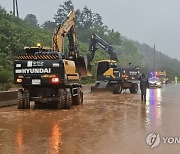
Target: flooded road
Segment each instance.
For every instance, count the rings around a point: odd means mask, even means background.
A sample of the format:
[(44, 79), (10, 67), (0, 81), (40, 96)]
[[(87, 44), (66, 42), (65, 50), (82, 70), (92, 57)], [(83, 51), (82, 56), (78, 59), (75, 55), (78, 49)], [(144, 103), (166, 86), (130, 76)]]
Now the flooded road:
[(128, 91), (118, 95), (114, 95), (110, 92), (86, 94), (84, 98), (84, 104), (80, 106), (75, 106), (70, 110), (60, 110), (44, 107), (34, 108), (33, 103), (30, 110), (17, 110), (15, 106), (0, 109), (0, 154), (55, 154), (57, 153), (68, 154), (123, 154), (160, 153), (174, 153), (180, 154), (180, 144), (176, 143), (172, 144), (168, 143), (160, 143), (158, 147), (152, 148), (146, 144), (146, 137), (150, 132), (158, 133), (162, 136), (167, 137), (180, 137), (180, 85), (173, 85), (169, 84), (160, 89), (152, 89), (148, 90), (148, 99), (146, 103), (142, 103), (140, 100), (140, 94), (130, 95)]

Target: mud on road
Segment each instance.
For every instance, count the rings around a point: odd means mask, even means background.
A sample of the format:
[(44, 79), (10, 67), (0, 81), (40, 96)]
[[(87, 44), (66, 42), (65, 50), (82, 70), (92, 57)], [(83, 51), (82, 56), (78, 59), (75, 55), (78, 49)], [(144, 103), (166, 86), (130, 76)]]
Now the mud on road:
[[(179, 127), (180, 129), (180, 123), (176, 121), (180, 116), (177, 109), (179, 108), (178, 99), (172, 102), (173, 99), (178, 96), (177, 90), (180, 90), (180, 86), (174, 86), (170, 85), (162, 88), (163, 89), (152, 89), (148, 91), (148, 100), (145, 104), (140, 101), (140, 95), (138, 94), (133, 95), (126, 92), (120, 95), (114, 95), (110, 92), (86, 94), (84, 98), (84, 104), (79, 106), (75, 106), (70, 110), (58, 110), (54, 108), (44, 107), (35, 108), (32, 105), (30, 110), (17, 110), (16, 106), (0, 109), (0, 153), (26, 153), (30, 154), (35, 153), (41, 154), (46, 153), (65, 153), (69, 154), (86, 153), (109, 154), (113, 153), (117, 154), (132, 153), (179, 153), (180, 149), (180, 145), (167, 145), (160, 144), (156, 149), (151, 149), (144, 141), (149, 132), (158, 132), (164, 135), (176, 135), (180, 134)], [(168, 89), (172, 88), (174, 89), (174, 97), (170, 97)]]

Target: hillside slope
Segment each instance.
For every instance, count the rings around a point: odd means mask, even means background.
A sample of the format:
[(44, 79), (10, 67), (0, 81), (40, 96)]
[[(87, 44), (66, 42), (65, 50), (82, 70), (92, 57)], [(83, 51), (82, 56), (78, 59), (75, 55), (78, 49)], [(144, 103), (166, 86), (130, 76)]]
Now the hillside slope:
[(23, 51), (24, 46), (33, 46), (39, 42), (43, 42), (44, 44), (49, 45), (51, 44), (51, 35), (47, 32), (41, 28), (34, 28), (32, 27), (22, 20), (17, 18), (12, 15), (8, 14), (5, 10), (0, 7), (0, 58), (0, 89), (6, 89), (12, 85), (13, 75), (13, 61), (15, 56)]
[[(155, 66), (156, 70), (165, 70), (167, 72), (169, 79), (170, 77), (173, 81), (175, 76), (176, 76), (180, 77), (180, 61), (179, 61), (176, 59), (170, 57), (158, 51), (155, 51)], [(146, 44), (140, 44), (140, 43), (136, 41), (132, 41), (133, 43), (137, 48), (139, 53), (143, 56), (143, 61), (142, 59), (143, 65), (146, 69), (147, 70), (153, 70), (154, 66), (154, 49), (148, 45)]]

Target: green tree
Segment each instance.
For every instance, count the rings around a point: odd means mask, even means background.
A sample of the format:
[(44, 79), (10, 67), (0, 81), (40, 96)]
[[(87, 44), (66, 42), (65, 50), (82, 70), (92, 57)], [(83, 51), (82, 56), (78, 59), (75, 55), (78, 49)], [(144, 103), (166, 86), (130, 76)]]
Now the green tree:
[(47, 22), (46, 20), (42, 26), (43, 28), (51, 32), (53, 32), (55, 30), (56, 26), (57, 26), (55, 22), (48, 20)]
[(87, 8), (87, 6), (85, 6), (82, 11), (82, 15), (81, 15), (83, 20), (82, 23), (82, 27), (86, 29), (89, 28), (91, 28), (93, 25), (93, 14), (92, 10)]
[(118, 32), (117, 31), (115, 32), (113, 28), (112, 30), (108, 30), (108, 42), (111, 44), (117, 45), (121, 45), (122, 41), (121, 38), (121, 34)]
[(143, 56), (138, 53), (137, 49), (134, 45), (133, 42), (126, 39), (123, 39), (122, 44), (119, 49), (117, 48), (120, 52), (121, 50), (121, 54), (118, 55), (120, 63), (124, 65), (128, 65), (130, 63), (134, 64), (140, 67), (142, 63), (142, 60)]
[(102, 18), (100, 14), (96, 13), (92, 13), (94, 12), (86, 6), (85, 6), (82, 11), (78, 11), (78, 16), (75, 18), (78, 18), (78, 21), (80, 21), (80, 28), (88, 29), (90, 28), (94, 28), (96, 26), (103, 26)]
[(25, 21), (29, 24), (34, 27), (37, 27), (38, 25), (38, 21), (35, 15), (33, 14), (27, 14), (25, 18), (24, 17), (24, 21)]
[(97, 26), (98, 25), (102, 26), (103, 24), (102, 20), (102, 16), (100, 14), (96, 13), (93, 15), (93, 26)]
[(67, 16), (72, 9), (74, 8), (73, 4), (71, 0), (68, 0), (64, 2), (64, 5), (59, 5), (59, 7), (57, 11), (57, 13), (54, 17), (54, 19), (57, 24), (61, 24), (67, 17)]
[(82, 29), (82, 24), (83, 26), (82, 22), (83, 24), (83, 19), (82, 14), (80, 9), (78, 9), (75, 11), (76, 17), (76, 28), (78, 29)]
[(13, 74), (13, 65), (14, 57), (19, 54), (23, 52), (23, 48), (26, 46), (33, 46), (38, 42), (42, 43), (43, 45), (50, 46), (51, 42), (52, 34), (39, 27), (33, 27), (28, 24), (24, 21), (12, 15), (7, 13), (4, 9), (0, 8), (0, 32), (1, 30), (0, 37), (0, 90), (5, 89), (7, 89), (11, 84), (12, 86)]

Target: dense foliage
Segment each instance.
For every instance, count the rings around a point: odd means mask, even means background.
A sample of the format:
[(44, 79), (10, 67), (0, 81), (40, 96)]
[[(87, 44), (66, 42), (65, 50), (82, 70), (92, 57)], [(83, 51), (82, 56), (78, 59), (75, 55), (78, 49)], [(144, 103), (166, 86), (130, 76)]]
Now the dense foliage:
[[(180, 61), (174, 58), (170, 58), (170, 57), (158, 51), (156, 51), (155, 54), (155, 69), (158, 70), (166, 71), (168, 76), (171, 80), (174, 80), (174, 77), (177, 76), (180, 80)], [(139, 42), (135, 41), (131, 41), (137, 48), (138, 50), (143, 56), (144, 57), (142, 62), (143, 64), (143, 69), (146, 70), (150, 71), (154, 69), (154, 48), (153, 48), (148, 45), (144, 43), (145, 44), (140, 44)]]
[(30, 25), (33, 27), (37, 27), (38, 25), (38, 21), (35, 15), (33, 14), (27, 14), (24, 20), (25, 21)]
[[(122, 40), (121, 35), (118, 31), (114, 31), (113, 29), (109, 29), (108, 26), (104, 25), (101, 15), (97, 13), (95, 13), (90, 9), (86, 6), (81, 10), (79, 9), (75, 10), (76, 12), (76, 26), (78, 38), (80, 41), (80, 48), (81, 54), (87, 54), (88, 50), (88, 45), (90, 41), (91, 35), (94, 33), (98, 35), (107, 42), (108, 42), (109, 45), (113, 45), (114, 49), (117, 53), (119, 59), (120, 65), (125, 65), (131, 62), (139, 66), (141, 65), (141, 61), (142, 57), (138, 52), (136, 47), (135, 47), (133, 43), (129, 42), (126, 38), (126, 40)], [(58, 24), (65, 20), (67, 16), (71, 9), (75, 8), (74, 7), (71, 0), (67, 0), (69, 1), (65, 1), (63, 5), (60, 5), (54, 18), (56, 23)], [(93, 64), (95, 66), (97, 61), (101, 59), (109, 59), (109, 58), (108, 54), (99, 47), (99, 48), (94, 59)]]
[(24, 46), (33, 46), (38, 42), (43, 42), (43, 44), (50, 45), (51, 43), (51, 35), (43, 29), (36, 27), (37, 28), (32, 27), (27, 23), (16, 17), (7, 13), (5, 10), (0, 7), (0, 58), (0, 89), (5, 89), (10, 86), (12, 85), (13, 75), (13, 63), (14, 57), (23, 51)]
[[(12, 15), (7, 13), (4, 9), (0, 7), (0, 71), (0, 89), (5, 89), (12, 85), (13, 81), (13, 61), (15, 56), (22, 52), (25, 46), (33, 46), (39, 42), (46, 46), (51, 46), (52, 33), (58, 24), (61, 24), (66, 18), (71, 9), (74, 8), (71, 0), (69, 0), (64, 2), (64, 4), (59, 6), (57, 13), (54, 17), (54, 21), (46, 21), (40, 26), (38, 25), (38, 21), (35, 15), (31, 14), (27, 15), (24, 20), (17, 18)], [(153, 58), (153, 49), (145, 44), (141, 45), (140, 43), (129, 40), (121, 36), (119, 32), (109, 28), (103, 23), (102, 16), (99, 14), (94, 12), (86, 6), (82, 10), (78, 9), (74, 11), (76, 11), (76, 27), (78, 39), (80, 55), (87, 55), (89, 47), (89, 42), (92, 34), (95, 33), (97, 34), (107, 42), (114, 47), (118, 57), (119, 65), (126, 65), (130, 62), (140, 67), (144, 72), (148, 73), (153, 68), (152, 64)], [(157, 68), (158, 69), (166, 70), (169, 76), (172, 78), (176, 75), (180, 77), (180, 63), (177, 59), (173, 59), (159, 52), (156, 52), (157, 56), (156, 56)], [(109, 55), (99, 47), (99, 48), (93, 61), (93, 74), (95, 74), (95, 67), (98, 60), (105, 59), (109, 59)], [(68, 45), (66, 40), (65, 45), (65, 49), (68, 50)], [(88, 81), (94, 81), (91, 77)], [(87, 82), (83, 79), (83, 83)], [(161, 58), (157, 58), (161, 56)]]

